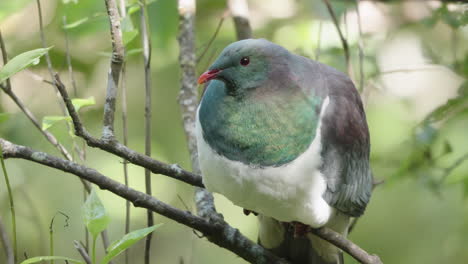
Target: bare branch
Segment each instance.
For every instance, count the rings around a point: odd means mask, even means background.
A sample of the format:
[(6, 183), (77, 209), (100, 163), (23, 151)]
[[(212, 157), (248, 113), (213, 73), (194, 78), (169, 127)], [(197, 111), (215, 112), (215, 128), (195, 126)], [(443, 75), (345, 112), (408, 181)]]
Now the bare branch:
[[(195, 173), (200, 173), (198, 158), (197, 145), (195, 131), (196, 114), (198, 103), (198, 98), (195, 71), (196, 73), (195, 42), (194, 30), (195, 22), (195, 0), (179, 0), (178, 4), (179, 16), (179, 33), (178, 38), (180, 50), (179, 61), (182, 73), (181, 80), (181, 87), (178, 100), (182, 111), (184, 130), (188, 142), (188, 146), (192, 164), (192, 168)], [(212, 194), (205, 189), (197, 188), (195, 192), (195, 200), (198, 214), (205, 219), (215, 218), (219, 219), (223, 218), (216, 211), (213, 200)]]
[[(12, 90), (10, 80), (8, 79), (5, 86), (1, 86), (2, 89), (15, 103), (26, 116), (40, 132), (50, 143), (58, 149), (63, 156), (69, 160), (72, 160), (72, 156), (63, 145), (59, 143), (57, 139), (49, 132), (43, 130), (39, 122), (32, 112), (28, 109), (16, 95)], [(8, 56), (6, 51), (6, 47), (0, 30), (0, 45), (2, 52), (3, 62), (5, 65), (8, 61)]]
[(10, 240), (6, 229), (3, 223), (1, 217), (0, 219), (0, 240), (2, 243), (3, 247), (5, 251), (6, 259), (7, 259), (6, 264), (13, 264), (15, 263), (14, 258), (14, 251)]
[(212, 242), (221, 247), (228, 249), (251, 263), (268, 263), (287, 264), (288, 262), (277, 257), (269, 251), (241, 235), (238, 230), (230, 226), (220, 218), (205, 219), (194, 215), (189, 212), (178, 209), (162, 202), (153, 197), (142, 192), (137, 191), (103, 175), (94, 169), (38, 151), (32, 149), (24, 146), (14, 144), (10, 142), (0, 138), (0, 144), (3, 149), (5, 158), (18, 158), (27, 160), (66, 172), (73, 174), (98, 186), (102, 189), (107, 190), (123, 198), (132, 202), (134, 206), (149, 209), (162, 215), (201, 232)]
[(340, 28), (338, 20), (331, 4), (329, 0), (323, 0), (326, 6), (334, 24), (337, 31), (339, 35), (340, 40), (342, 44), (344, 52), (346, 65), (347, 66), (348, 74), (349, 74), (351, 70), (350, 59), (349, 47), (348, 43), (343, 34), (341, 29)]
[[(363, 66), (364, 60), (364, 48), (362, 32), (362, 28), (360, 10), (359, 8), (360, 0), (355, 0), (356, 4), (356, 8), (357, 20), (359, 36), (358, 44), (359, 52), (359, 67), (360, 77), (359, 81), (358, 90), (362, 93), (363, 97), (363, 99), (367, 99), (366, 92), (364, 89), (364, 70)], [(364, 105), (366, 105), (367, 100), (364, 100)]]
[(216, 29), (214, 33), (206, 45), (200, 56), (196, 59), (196, 63), (198, 64), (202, 59), (205, 55), (211, 46), (213, 42), (216, 38), (226, 18), (230, 13), (229, 10), (226, 10), (221, 17), (219, 21)]
[[(66, 57), (68, 68), (69, 78), (70, 78), (73, 90), (73, 93), (76, 98), (77, 95), (77, 90), (76, 81), (74, 76), (72, 63), (71, 60), (70, 50), (69, 45), (69, 41), (68, 30), (65, 29), (64, 32), (65, 41)], [(67, 21), (66, 16), (63, 16), (63, 26), (67, 25)]]
[(201, 176), (184, 170), (175, 164), (170, 165), (151, 158), (145, 155), (139, 153), (129, 148), (115, 140), (98, 139), (93, 137), (84, 127), (80, 120), (78, 114), (75, 110), (69, 97), (64, 85), (60, 80), (58, 74), (55, 77), (58, 84), (59, 90), (69, 113), (72, 119), (76, 135), (81, 137), (86, 140), (88, 146), (95, 147), (116, 155), (127, 160), (132, 163), (139, 166), (150, 169), (152, 173), (165, 175), (184, 182), (194, 186), (203, 187)]
[(86, 264), (92, 264), (92, 262), (86, 250), (81, 243), (75, 240), (73, 242), (75, 249), (79, 252)]
[(346, 239), (340, 234), (333, 230), (329, 228), (320, 228), (318, 229), (312, 229), (311, 231), (312, 233), (329, 242), (346, 252), (351, 256), (360, 262), (366, 264), (382, 264), (382, 262), (377, 255), (371, 255), (355, 244), (350, 241)]
[(104, 108), (103, 131), (101, 136), (105, 139), (110, 139), (114, 138), (114, 119), (116, 102), (117, 90), (118, 85), (123, 62), (124, 62), (124, 49), (120, 21), (120, 17), (115, 0), (105, 0), (108, 15), (110, 24), (110, 29), (112, 41), (112, 56), (110, 68), (108, 74), (108, 80), (106, 98)]
[[(122, 112), (121, 116), (122, 120), (123, 142), (124, 146), (128, 146), (128, 125), (127, 120), (128, 122), (127, 112), (128, 114), (127, 105), (127, 97), (126, 74), (126, 63), (124, 62), (122, 66), (121, 79), (121, 83), (122, 96), (121, 100), (122, 104)], [(127, 234), (130, 232), (130, 203), (127, 199), (125, 202), (125, 226), (124, 233)], [(123, 166), (124, 182), (126, 186), (129, 186), (128, 173), (128, 161), (125, 159), (123, 159), (122, 164)], [(119, 6), (120, 10), (120, 14), (123, 20), (127, 16), (126, 11), (126, 0), (120, 0)], [(125, 250), (125, 263), (128, 264), (129, 262), (129, 250)]]
[(250, 25), (249, 18), (249, 12), (248, 5), (246, 0), (228, 0), (228, 5), (234, 21), (237, 38), (239, 40), (245, 39), (252, 38), (252, 29)]
[[(151, 118), (152, 114), (152, 104), (151, 81), (151, 40), (149, 32), (149, 25), (146, 14), (146, 0), (139, 0), (140, 8), (140, 32), (143, 49), (143, 53), (145, 80), (145, 106), (144, 110), (145, 128), (145, 156), (151, 156), (151, 144), (152, 138), (151, 134), (152, 128)], [(152, 233), (151, 233), (146, 236), (145, 240), (144, 263), (149, 264), (150, 260)], [(151, 174), (150, 170), (145, 168), (145, 190), (148, 195), (152, 195), (151, 180)], [(147, 210), (147, 226), (149, 227), (154, 225), (154, 220), (152, 210)]]

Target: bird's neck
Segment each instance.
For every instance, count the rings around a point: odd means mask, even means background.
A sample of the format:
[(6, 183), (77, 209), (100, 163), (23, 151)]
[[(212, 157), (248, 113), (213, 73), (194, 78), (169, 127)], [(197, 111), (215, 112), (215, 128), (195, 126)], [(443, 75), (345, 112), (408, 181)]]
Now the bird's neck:
[(317, 107), (321, 102), (319, 98), (308, 96), (296, 89), (268, 90), (255, 89), (240, 97), (231, 96), (227, 93), (224, 83), (220, 81), (212, 81), (204, 94), (199, 111), (199, 118), (205, 140), (217, 153), (230, 159), (258, 166), (280, 166), (293, 160), (306, 150), (315, 136), (318, 120)]

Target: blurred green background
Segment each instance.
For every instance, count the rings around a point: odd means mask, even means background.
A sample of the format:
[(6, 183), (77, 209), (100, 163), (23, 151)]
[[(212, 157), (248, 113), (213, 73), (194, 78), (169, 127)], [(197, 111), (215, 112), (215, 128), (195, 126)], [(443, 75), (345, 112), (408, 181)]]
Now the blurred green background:
[[(365, 215), (359, 221), (349, 238), (369, 252), (378, 254), (385, 263), (468, 263), (468, 202), (465, 198), (468, 193), (468, 161), (450, 171), (446, 169), (468, 152), (468, 26), (468, 4), (441, 4), (437, 1), (397, 1), (387, 4), (364, 1), (359, 4), (362, 24), (362, 37), (359, 36), (355, 1), (332, 1), (350, 46), (355, 84), (360, 80), (358, 42), (362, 39), (364, 55), (365, 97), (372, 147), (371, 161), (376, 178), (387, 180), (376, 188)], [(42, 0), (45, 28), (54, 67), (71, 90), (66, 61), (65, 32), (70, 37), (70, 50), (80, 98), (95, 97), (97, 104), (82, 111), (81, 115), (88, 129), (95, 135), (100, 134), (104, 98), (111, 46), (104, 1), (86, 0)], [(14, 190), (17, 214), (20, 258), (48, 254), (48, 229), (50, 220), (59, 210), (70, 217), (67, 227), (61, 216), (57, 216), (54, 227), (57, 255), (80, 258), (72, 244), (72, 240), (85, 240), (81, 214), (83, 190), (77, 177), (21, 160), (8, 160), (7, 165)], [(153, 158), (177, 164), (189, 169), (190, 165), (177, 102), (179, 87), (178, 47), (176, 38), (178, 25), (177, 2), (172, 0), (158, 0), (148, 6), (152, 42), (153, 116)], [(322, 1), (266, 0), (251, 0), (249, 4), (254, 36), (268, 39), (302, 55), (317, 59), (346, 72), (341, 43)], [(155, 214), (155, 223), (166, 223), (153, 234), (152, 263), (246, 263), (241, 258), (194, 235), (192, 230)], [(10, 57), (25, 51), (41, 47), (35, 0), (0, 1), (0, 25)], [(129, 93), (129, 146), (140, 152), (144, 151), (143, 107), (144, 103), (144, 74), (139, 35), (127, 45), (127, 50), (134, 50), (127, 58), (127, 82)], [(38, 117), (61, 114), (54, 88), (36, 79), (36, 75), (49, 79), (45, 62), (39, 64), (11, 78), (14, 91)], [(0, 125), (0, 136), (10, 141), (59, 155), (4, 93), (0, 93), (0, 112), (10, 113), (10, 119)], [(194, 210), (192, 187), (161, 175), (153, 175), (153, 196), (178, 208)], [(226, 6), (225, 1), (199, 0), (197, 4), (196, 36), (199, 55), (213, 34)], [(254, 216), (243, 216), (242, 210), (221, 196), (215, 195), (217, 208), (233, 226), (255, 241), (258, 225)], [(85, 164), (123, 183), (121, 159), (98, 150), (88, 148)], [(124, 235), (125, 201), (108, 192), (98, 191), (112, 219), (109, 230), (110, 240), (114, 241)], [(235, 41), (235, 32), (231, 19), (226, 19), (215, 41), (197, 67), (200, 74), (228, 43)], [(2, 176), (0, 183), (0, 215), (9, 229), (11, 225), (7, 193)], [(144, 191), (144, 169), (130, 165), (130, 186)], [(131, 231), (145, 226), (146, 214), (145, 210), (131, 208)], [(58, 124), (50, 129), (70, 150), (72, 143), (65, 124)], [(143, 242), (130, 249), (131, 263), (143, 263)], [(121, 110), (119, 101), (116, 119), (117, 135), (121, 138)], [(137, 11), (131, 18), (137, 28), (139, 19)], [(63, 15), (72, 26), (63, 30)], [(0, 249), (0, 262), (4, 261), (4, 252)], [(121, 255), (116, 262), (124, 263)], [(355, 263), (347, 257), (347, 263)]]

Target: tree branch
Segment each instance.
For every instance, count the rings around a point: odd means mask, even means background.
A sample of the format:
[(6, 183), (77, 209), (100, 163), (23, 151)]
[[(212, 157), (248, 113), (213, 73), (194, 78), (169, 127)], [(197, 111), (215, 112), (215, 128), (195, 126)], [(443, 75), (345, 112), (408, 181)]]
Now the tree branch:
[(317, 229), (311, 229), (312, 233), (334, 245), (346, 252), (351, 256), (360, 262), (364, 264), (382, 264), (382, 262), (378, 256), (369, 254), (357, 245), (348, 240), (341, 235), (337, 232), (329, 228), (319, 228)]
[(252, 29), (250, 25), (249, 18), (249, 14), (248, 5), (246, 0), (228, 0), (228, 6), (231, 13), (233, 17), (237, 38), (239, 40), (245, 39), (252, 38)]
[(160, 201), (153, 197), (142, 192), (137, 191), (103, 175), (94, 169), (38, 151), (32, 149), (25, 146), (17, 145), (0, 138), (0, 145), (2, 146), (5, 158), (18, 158), (27, 160), (66, 172), (73, 174), (98, 186), (102, 189), (107, 190), (133, 203), (134, 206), (149, 209), (162, 215), (201, 232), (212, 242), (233, 252), (251, 263), (268, 263), (287, 264), (288, 262), (277, 257), (269, 251), (241, 235), (238, 230), (230, 226), (220, 218), (205, 219), (194, 215), (189, 212), (178, 209)]
[[(122, 107), (121, 116), (122, 120), (122, 124), (123, 144), (128, 147), (128, 117), (127, 96), (126, 73), (126, 63), (124, 62), (122, 66), (121, 79), (120, 85), (121, 85), (122, 98), (121, 99)], [(130, 232), (130, 224), (131, 220), (130, 215), (130, 203), (127, 199), (125, 202), (125, 224), (124, 233), (127, 234)], [(122, 164), (123, 168), (124, 180), (125, 185), (129, 187), (128, 174), (128, 161), (125, 159), (123, 159)], [(120, 0), (119, 6), (122, 19), (125, 19), (127, 15), (126, 10), (126, 0)], [(125, 254), (125, 264), (129, 264), (129, 251), (131, 250), (126, 250), (124, 254)]]
[[(151, 123), (152, 109), (151, 77), (151, 40), (149, 32), (149, 25), (146, 14), (146, 0), (139, 0), (140, 8), (140, 28), (141, 40), (143, 48), (143, 53), (145, 81), (145, 105), (144, 109), (145, 131), (145, 156), (151, 156), (151, 144), (152, 140), (151, 133), (152, 121)], [(145, 240), (144, 263), (149, 264), (150, 260), (151, 247), (152, 233), (150, 233), (146, 236)], [(145, 169), (144, 173), (145, 175), (145, 190), (148, 195), (152, 195), (151, 180), (151, 173), (149, 169)], [(154, 220), (152, 210), (147, 210), (147, 226), (149, 227), (154, 225)]]
[[(188, 147), (191, 158), (192, 165), (192, 169), (195, 173), (200, 174), (198, 158), (197, 145), (195, 131), (196, 114), (198, 103), (198, 99), (196, 79), (195, 35), (194, 37), (195, 15), (195, 0), (178, 0), (179, 22), (179, 29), (178, 40), (180, 49), (179, 60), (182, 74), (181, 79), (181, 86), (178, 100), (181, 108), (184, 130), (188, 143)], [(195, 191), (195, 201), (198, 214), (205, 219), (215, 219), (222, 220), (222, 216), (217, 213), (214, 204), (212, 194), (206, 190), (198, 187)]]
[(349, 46), (340, 28), (338, 19), (337, 18), (332, 6), (329, 0), (323, 0), (331, 17), (337, 31), (339, 35), (339, 37), (343, 47), (348, 74), (351, 72)]
[(86, 250), (81, 243), (75, 240), (73, 242), (75, 248), (79, 253), (82, 257), (86, 264), (92, 264), (92, 262)]
[(70, 116), (71, 116), (76, 135), (86, 140), (88, 146), (95, 147), (123, 158), (136, 165), (150, 169), (152, 173), (165, 175), (197, 187), (204, 187), (202, 180), (200, 175), (182, 169), (176, 164), (167, 164), (139, 153), (125, 146), (114, 139), (98, 139), (94, 137), (86, 130), (73, 106), (66, 90), (58, 75), (55, 76), (58, 85), (59, 91), (64, 101)]
[(109, 19), (112, 42), (112, 56), (111, 63), (108, 75), (108, 80), (106, 98), (104, 108), (103, 131), (101, 136), (105, 139), (110, 139), (114, 138), (114, 119), (116, 102), (117, 90), (118, 85), (123, 62), (124, 62), (124, 49), (120, 21), (120, 17), (115, 0), (105, 0), (106, 7)]

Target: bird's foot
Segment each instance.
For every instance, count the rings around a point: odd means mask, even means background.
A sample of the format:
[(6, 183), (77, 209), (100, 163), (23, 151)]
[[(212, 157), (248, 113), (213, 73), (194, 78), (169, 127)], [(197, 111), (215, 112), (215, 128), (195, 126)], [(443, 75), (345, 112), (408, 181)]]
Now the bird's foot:
[(256, 216), (258, 216), (258, 213), (247, 209), (243, 209), (243, 213), (247, 216), (251, 213), (252, 213)]
[(294, 230), (294, 237), (296, 238), (300, 237), (304, 237), (308, 232), (310, 232), (311, 227), (302, 223), (298, 222), (292, 222), (292, 223)]

